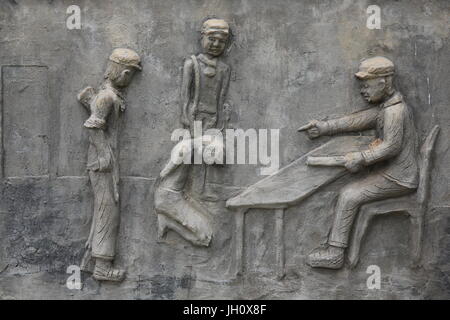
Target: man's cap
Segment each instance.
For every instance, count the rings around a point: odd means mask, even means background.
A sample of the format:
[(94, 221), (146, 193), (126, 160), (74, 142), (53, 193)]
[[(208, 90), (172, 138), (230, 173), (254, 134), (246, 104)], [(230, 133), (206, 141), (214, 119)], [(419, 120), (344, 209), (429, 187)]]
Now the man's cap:
[(109, 58), (109, 60), (119, 64), (127, 66), (137, 68), (140, 72), (143, 68), (139, 65), (141, 61), (139, 55), (133, 50), (124, 48), (115, 48)]
[(202, 30), (202, 34), (214, 33), (216, 32), (223, 33), (228, 35), (229, 33), (229, 26), (227, 22), (225, 20), (221, 19), (208, 19), (203, 23)]
[(392, 61), (384, 57), (378, 56), (377, 57), (369, 58), (362, 61), (359, 67), (359, 71), (354, 75), (360, 79), (372, 79), (392, 75), (394, 74), (394, 65)]

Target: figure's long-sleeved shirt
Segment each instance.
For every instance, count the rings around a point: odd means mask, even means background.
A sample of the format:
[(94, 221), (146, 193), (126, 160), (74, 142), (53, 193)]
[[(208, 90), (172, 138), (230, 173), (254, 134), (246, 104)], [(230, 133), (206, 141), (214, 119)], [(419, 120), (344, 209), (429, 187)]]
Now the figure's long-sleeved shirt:
[(391, 180), (399, 184), (409, 188), (417, 188), (418, 180), (417, 148), (418, 142), (411, 111), (404, 102), (401, 94), (396, 93), (388, 100), (379, 106), (364, 110), (341, 118), (326, 121), (327, 127), (324, 134), (332, 134), (340, 132), (346, 132), (357, 131), (375, 128), (377, 133), (377, 140), (369, 146), (369, 148), (361, 152), (364, 159), (365, 165), (370, 165), (380, 162), (382, 175)]

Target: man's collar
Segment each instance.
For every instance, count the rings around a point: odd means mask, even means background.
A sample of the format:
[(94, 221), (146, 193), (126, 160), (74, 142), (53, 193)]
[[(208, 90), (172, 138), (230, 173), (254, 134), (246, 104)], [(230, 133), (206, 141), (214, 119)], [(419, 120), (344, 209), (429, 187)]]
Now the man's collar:
[(395, 92), (389, 99), (380, 105), (381, 108), (386, 108), (391, 106), (403, 102), (403, 98), (401, 94), (399, 92)]
[(217, 58), (213, 58), (211, 59), (207, 57), (207, 56), (202, 53), (198, 55), (198, 59), (207, 65), (211, 67), (216, 68), (217, 64)]

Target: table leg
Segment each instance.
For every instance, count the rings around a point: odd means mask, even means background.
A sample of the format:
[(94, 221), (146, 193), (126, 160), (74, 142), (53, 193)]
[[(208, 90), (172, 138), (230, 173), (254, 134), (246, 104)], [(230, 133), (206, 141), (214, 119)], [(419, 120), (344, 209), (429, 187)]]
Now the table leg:
[(285, 275), (285, 257), (284, 234), (284, 213), (285, 209), (275, 209), (275, 230), (276, 252), (277, 274), (277, 279), (282, 280)]
[(235, 276), (237, 277), (243, 275), (243, 268), (244, 240), (245, 214), (248, 209), (241, 209), (236, 212), (235, 217), (235, 224), (236, 222), (235, 229)]

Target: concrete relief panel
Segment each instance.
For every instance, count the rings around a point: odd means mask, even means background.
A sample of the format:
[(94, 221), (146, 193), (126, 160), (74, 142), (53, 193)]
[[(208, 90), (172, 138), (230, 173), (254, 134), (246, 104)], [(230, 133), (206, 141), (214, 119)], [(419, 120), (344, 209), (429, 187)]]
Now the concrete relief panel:
[[(448, 299), (450, 295), (450, 153), (449, 143), (450, 97), (449, 30), (450, 0), (376, 0), (380, 15), (370, 15), (367, 1), (300, 1), (296, 0), (196, 1), (163, 0), (57, 1), (10, 0), (0, 4), (0, 299), (35, 299)], [(378, 288), (371, 286), (372, 270), (377, 270)]]

